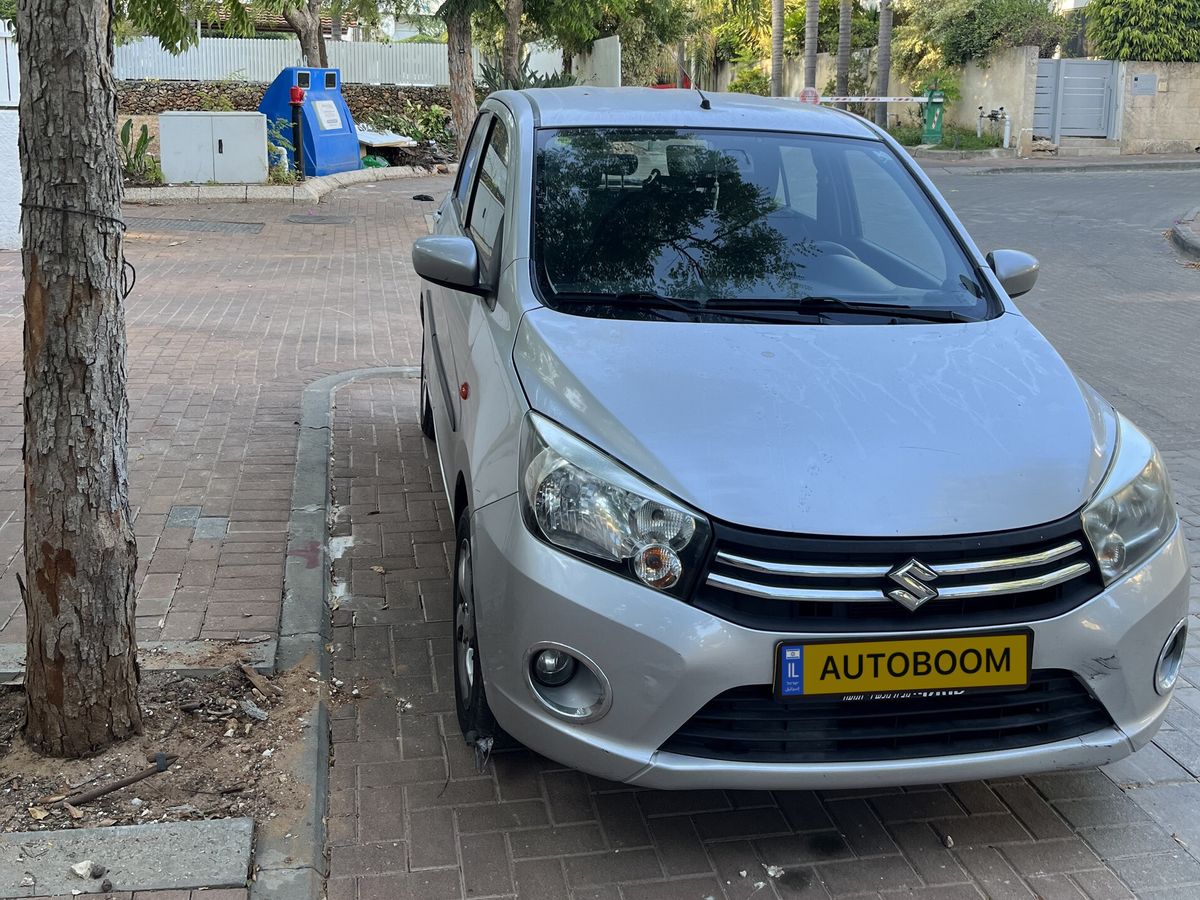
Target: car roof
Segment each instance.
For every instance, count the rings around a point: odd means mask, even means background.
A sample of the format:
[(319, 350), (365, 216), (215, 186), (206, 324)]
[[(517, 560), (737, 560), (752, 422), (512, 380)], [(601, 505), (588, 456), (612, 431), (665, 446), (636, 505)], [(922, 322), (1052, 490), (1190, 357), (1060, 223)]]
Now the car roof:
[(704, 92), (711, 108), (702, 109), (700, 93), (693, 89), (659, 89), (636, 87), (578, 87), (530, 89), (519, 92), (533, 108), (535, 127), (620, 126), (704, 127), (770, 130), (877, 139), (878, 135), (860, 118), (839, 110), (803, 103), (787, 98), (768, 98), (736, 93)]

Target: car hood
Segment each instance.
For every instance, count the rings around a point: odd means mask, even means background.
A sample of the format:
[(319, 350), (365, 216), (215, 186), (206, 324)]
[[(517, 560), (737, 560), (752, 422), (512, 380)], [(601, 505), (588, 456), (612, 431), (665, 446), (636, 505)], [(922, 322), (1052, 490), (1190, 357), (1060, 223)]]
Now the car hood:
[(524, 316), (514, 350), (517, 369), (531, 406), (603, 449), (642, 476), (716, 519), (751, 528), (818, 535), (909, 536), (980, 533), (1044, 524), (1079, 510), (1101, 483), (1115, 440), (1115, 415), (1111, 407), (1074, 375), (1042, 335), (1023, 317), (1009, 313), (984, 323), (798, 326), (592, 319), (538, 307)]

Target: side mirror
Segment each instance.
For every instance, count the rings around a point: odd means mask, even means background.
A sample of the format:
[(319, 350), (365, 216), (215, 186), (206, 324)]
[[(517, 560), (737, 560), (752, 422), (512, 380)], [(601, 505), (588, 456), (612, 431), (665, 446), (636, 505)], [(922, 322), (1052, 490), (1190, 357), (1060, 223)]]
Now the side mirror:
[(1014, 298), (1029, 292), (1035, 285), (1039, 272), (1039, 261), (1031, 255), (1020, 251), (1002, 249), (987, 253), (986, 260), (1010, 297)]
[(469, 237), (449, 235), (432, 235), (418, 238), (413, 244), (412, 257), (413, 267), (420, 277), (435, 284), (452, 289), (485, 296), (491, 289), (480, 281), (480, 270), (478, 253), (474, 243)]

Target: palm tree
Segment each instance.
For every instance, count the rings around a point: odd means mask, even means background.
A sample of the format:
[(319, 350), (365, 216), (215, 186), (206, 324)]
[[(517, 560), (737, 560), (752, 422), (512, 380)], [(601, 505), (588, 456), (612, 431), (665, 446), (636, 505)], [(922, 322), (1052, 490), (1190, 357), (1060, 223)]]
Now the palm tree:
[(819, 9), (820, 5), (819, 0), (806, 0), (804, 55), (804, 83), (805, 87), (816, 87), (817, 50), (818, 38)]
[(784, 34), (784, 0), (771, 0), (771, 94), (774, 98), (783, 96)]
[[(878, 71), (876, 92), (877, 96), (883, 97), (888, 95), (889, 87), (892, 27), (893, 13), (891, 0), (880, 0), (877, 65)], [(887, 127), (887, 103), (875, 103), (874, 118), (877, 125)]]
[[(839, 96), (847, 96), (849, 92), (849, 71), (851, 47), (852, 9), (852, 0), (840, 0), (840, 7), (837, 56), (836, 61), (836, 91)], [(839, 103), (839, 108), (846, 109), (846, 103)]]

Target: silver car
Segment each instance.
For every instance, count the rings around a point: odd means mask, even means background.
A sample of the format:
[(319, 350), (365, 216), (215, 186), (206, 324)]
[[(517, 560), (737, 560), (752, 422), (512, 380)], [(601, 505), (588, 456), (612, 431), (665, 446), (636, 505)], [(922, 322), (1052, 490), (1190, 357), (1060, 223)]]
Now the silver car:
[(933, 185), (890, 136), (858, 116), (792, 102), (674, 90), (576, 88), (495, 93), (482, 106), (453, 188), (412, 257), (422, 281), (422, 428), (435, 443), (457, 527), (452, 624), (458, 716), (465, 738), (483, 752), (507, 738), (599, 777), (651, 787), (834, 788), (963, 780), (1108, 763), (1146, 744), (1162, 722), (1180, 666), (1186, 635), (1189, 565), (1163, 462), (1149, 439), (1073, 373), (1010, 299), (1033, 287), (1038, 263), (1019, 251), (980, 252)]

